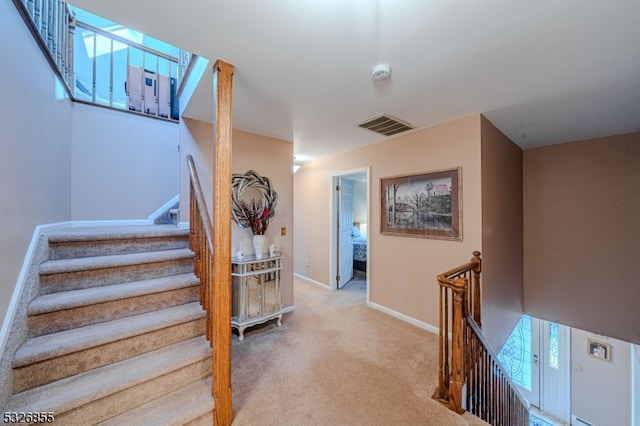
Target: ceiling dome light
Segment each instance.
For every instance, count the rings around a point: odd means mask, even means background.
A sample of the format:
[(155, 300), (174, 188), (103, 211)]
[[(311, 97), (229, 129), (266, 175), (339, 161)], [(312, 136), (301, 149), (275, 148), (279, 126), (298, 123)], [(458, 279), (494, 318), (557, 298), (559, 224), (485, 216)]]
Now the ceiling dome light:
[(372, 79), (375, 81), (385, 80), (385, 79), (389, 78), (391, 73), (391, 69), (389, 65), (385, 64), (381, 64), (374, 66), (371, 72)]

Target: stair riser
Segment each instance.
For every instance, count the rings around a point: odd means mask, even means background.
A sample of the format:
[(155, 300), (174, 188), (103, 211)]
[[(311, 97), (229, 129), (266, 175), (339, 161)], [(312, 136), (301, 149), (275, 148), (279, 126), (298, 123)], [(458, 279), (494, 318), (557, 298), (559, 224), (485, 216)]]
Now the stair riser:
[(113, 417), (99, 425), (102, 426), (129, 426), (152, 425), (168, 425), (183, 426), (187, 425), (196, 426), (203, 425), (210, 426), (214, 424), (213, 417), (214, 401), (212, 393), (212, 381), (210, 377), (200, 381), (152, 401), (122, 415)]
[(42, 314), (29, 316), (29, 337), (34, 337), (107, 321), (166, 308), (199, 301), (199, 286), (191, 286), (170, 291), (94, 304)]
[(50, 254), (50, 259), (53, 260), (110, 255), (137, 253), (163, 250), (187, 248), (189, 245), (188, 238), (181, 236), (176, 236), (172, 237), (119, 239), (102, 241), (87, 241), (49, 242)]
[(40, 294), (49, 294), (62, 291), (66, 291), (112, 284), (144, 280), (176, 274), (188, 273), (193, 271), (193, 259), (189, 258), (179, 259), (142, 264), (130, 265), (108, 268), (49, 274), (41, 274), (40, 278), (41, 286), (41, 290)]
[(110, 364), (196, 337), (204, 335), (205, 319), (201, 318), (148, 333), (116, 341), (100, 346), (79, 351), (22, 367), (14, 369), (14, 394), (61, 379)]
[(214, 413), (212, 410), (211, 412), (204, 415), (185, 424), (187, 425), (184, 426), (210, 426), (215, 423), (214, 422)]
[(56, 413), (56, 423), (62, 424), (66, 426), (86, 426), (89, 418), (92, 425), (124, 413), (132, 409), (178, 389), (205, 378), (211, 374), (211, 361), (209, 357), (198, 362), (164, 375), (114, 394), (110, 395), (67, 412)]

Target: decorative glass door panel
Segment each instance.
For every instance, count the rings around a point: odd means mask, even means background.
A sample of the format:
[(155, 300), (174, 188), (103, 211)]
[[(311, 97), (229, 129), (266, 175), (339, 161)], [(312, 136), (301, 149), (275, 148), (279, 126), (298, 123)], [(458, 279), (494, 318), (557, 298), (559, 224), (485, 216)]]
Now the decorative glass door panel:
[(532, 405), (539, 406), (539, 364), (538, 360), (539, 346), (539, 325), (537, 320), (525, 315), (520, 320), (507, 341), (498, 355), (499, 359), (516, 385), (520, 387), (524, 395)]
[(541, 320), (542, 342), (545, 361), (541, 372), (542, 376), (541, 409), (559, 419), (569, 422), (570, 418), (570, 414), (568, 408), (569, 403), (568, 394), (568, 355), (569, 333), (568, 328), (558, 324)]
[(513, 381), (520, 389), (523, 395), (534, 406), (564, 421), (569, 422), (568, 369), (568, 359), (569, 329), (558, 324), (529, 317), (525, 315), (520, 320), (502, 349), (499, 353), (498, 357)]

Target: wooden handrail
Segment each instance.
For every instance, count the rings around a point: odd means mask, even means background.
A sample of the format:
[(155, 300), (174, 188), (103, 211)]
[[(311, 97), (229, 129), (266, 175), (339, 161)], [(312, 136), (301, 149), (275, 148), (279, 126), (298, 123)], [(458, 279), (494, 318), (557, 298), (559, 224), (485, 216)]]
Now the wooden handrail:
[(192, 156), (188, 155), (186, 159), (189, 171), (190, 179), (190, 233), (189, 235), (190, 247), (194, 254), (194, 273), (200, 280), (200, 302), (203, 308), (206, 312), (206, 337), (212, 347), (213, 345), (212, 326), (212, 313), (213, 307), (209, 300), (212, 289), (212, 279), (213, 275), (211, 258), (213, 253), (213, 234), (211, 222), (208, 212), (197, 171)]
[(468, 306), (473, 315), (475, 321), (479, 326), (481, 323), (481, 306), (480, 277), (482, 264), (479, 251), (474, 251), (471, 261), (441, 274), (436, 277), (438, 282), (441, 286), (450, 287), (463, 285), (460, 281), (461, 277), (471, 282), (471, 291), (466, 293), (469, 300)]
[(467, 314), (465, 324), (465, 360), (466, 403), (467, 411), (493, 425), (529, 425), (530, 404), (510, 378), (495, 352), (491, 347), (479, 327), (471, 316)]
[(440, 288), (439, 333), (439, 361), (438, 386), (433, 397), (460, 414), (466, 410), (493, 425), (528, 425), (530, 405), (510, 379), (495, 353), (482, 334), (481, 329), (481, 289), (480, 278), (482, 266), (480, 252), (474, 251), (471, 261), (437, 276), (437, 280)]
[(187, 155), (186, 158), (190, 175), (190, 181), (193, 188), (198, 216), (204, 228), (203, 231), (204, 231), (209, 250), (213, 251), (213, 236), (211, 221), (205, 201), (200, 182), (192, 155)]

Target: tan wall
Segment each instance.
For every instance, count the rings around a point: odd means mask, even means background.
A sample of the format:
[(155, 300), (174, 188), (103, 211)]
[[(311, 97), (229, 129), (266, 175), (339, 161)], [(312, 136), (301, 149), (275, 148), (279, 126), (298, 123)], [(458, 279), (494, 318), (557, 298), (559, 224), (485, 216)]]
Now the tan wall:
[(523, 231), (522, 206), (523, 200), (522, 177), (522, 150), (483, 117), (481, 122), (482, 142), (482, 295), (482, 321), (483, 331), (493, 347), (499, 350), (507, 339), (522, 315), (524, 303), (523, 268)]
[(177, 150), (178, 138), (178, 128), (177, 124), (74, 102), (73, 109), (71, 179), (72, 195), (72, 220), (116, 220), (145, 219), (178, 194), (179, 154)]
[[(65, 96), (61, 83), (54, 77), (50, 67), (12, 2), (0, 2), (0, 13), (3, 22), (0, 26), (0, 58), (0, 75), (2, 79), (2, 101), (0, 105), (0, 123), (2, 152), (0, 156), (0, 242), (0, 318), (4, 319), (30, 242), (37, 225), (70, 220), (70, 195), (71, 104)], [(0, 346), (4, 343), (0, 334)]]
[(524, 164), (525, 312), (534, 316), (635, 343), (640, 343), (640, 289), (636, 268), (640, 228), (640, 133), (635, 133), (528, 150), (524, 151)]
[[(330, 221), (331, 174), (370, 166), (370, 193), (371, 207), (369, 229), (370, 258), (368, 262), (370, 273), (370, 296), (372, 302), (437, 327), (438, 309), (436, 275), (469, 260), (473, 251), (481, 249), (480, 130), (480, 115), (464, 118), (348, 152), (328, 157), (306, 164), (296, 173), (294, 185), (295, 215), (294, 224), (296, 228), (294, 271), (308, 278), (327, 285), (330, 281), (329, 237)], [(462, 166), (463, 242), (380, 235), (380, 178), (383, 177), (445, 169)], [(309, 258), (309, 267), (305, 266), (305, 258)]]
[[(282, 298), (284, 307), (293, 306), (293, 240), (294, 236), (293, 217), (293, 145), (289, 142), (240, 131), (233, 130), (232, 173), (244, 173), (251, 169), (270, 179), (274, 189), (278, 194), (277, 211), (265, 235), (268, 243), (275, 242), (280, 246), (284, 255), (282, 281)], [(180, 128), (181, 164), (181, 213), (181, 221), (188, 221), (189, 179), (185, 157), (189, 154), (193, 155), (204, 194), (212, 194), (213, 148), (213, 129), (211, 124), (185, 118)], [(232, 221), (232, 254), (236, 252), (241, 241), (245, 252), (253, 253), (253, 249), (250, 241), (251, 231), (240, 228)], [(281, 236), (280, 232), (282, 227), (286, 228), (286, 236)], [(211, 205), (208, 205), (209, 213), (212, 214)], [(211, 202), (212, 196), (207, 200)]]
[[(293, 248), (294, 234), (293, 217), (294, 213), (293, 204), (293, 144), (289, 142), (245, 132), (234, 130), (233, 135), (233, 173), (243, 174), (252, 169), (261, 175), (270, 178), (273, 188), (278, 194), (276, 213), (265, 234), (267, 247), (272, 241), (279, 246), (283, 254), (282, 296), (283, 306), (293, 306), (293, 261), (294, 255)], [(234, 222), (232, 226), (232, 254), (237, 250), (241, 241), (245, 252), (253, 251), (251, 243), (251, 230), (238, 227)], [(286, 236), (281, 235), (281, 228), (286, 228)]]

